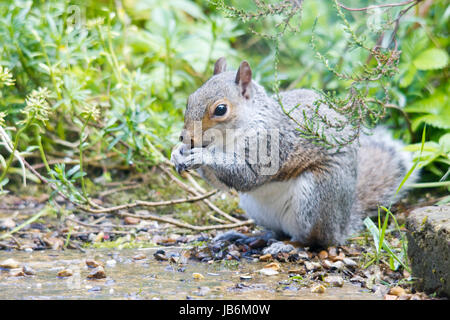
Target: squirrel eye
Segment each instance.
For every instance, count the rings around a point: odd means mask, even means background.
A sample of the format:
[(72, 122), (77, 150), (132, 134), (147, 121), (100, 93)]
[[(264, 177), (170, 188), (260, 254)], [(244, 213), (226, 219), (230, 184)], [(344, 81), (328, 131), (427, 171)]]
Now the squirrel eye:
[(215, 108), (214, 113), (214, 115), (217, 116), (222, 116), (226, 114), (227, 110), (227, 105), (225, 104), (220, 104)]

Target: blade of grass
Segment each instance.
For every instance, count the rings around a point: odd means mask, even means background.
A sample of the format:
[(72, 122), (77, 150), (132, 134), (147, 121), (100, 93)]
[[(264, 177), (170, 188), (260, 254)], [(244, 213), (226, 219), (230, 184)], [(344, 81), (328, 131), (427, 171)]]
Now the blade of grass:
[(48, 211), (47, 207), (43, 209), (35, 215), (30, 218), (20, 225), (15, 228), (9, 232), (0, 236), (0, 240), (2, 240), (8, 237), (9, 237), (16, 232), (20, 230), (26, 226), (32, 223), (48, 212)]
[(399, 186), (396, 191), (395, 195), (397, 195), (403, 186), (409, 178), (414, 171), (418, 165), (421, 159), (423, 150), (424, 149), (426, 132), (426, 126), (425, 124), (422, 135), (421, 147), (418, 159), (416, 160), (411, 168), (405, 176), (401, 182)]

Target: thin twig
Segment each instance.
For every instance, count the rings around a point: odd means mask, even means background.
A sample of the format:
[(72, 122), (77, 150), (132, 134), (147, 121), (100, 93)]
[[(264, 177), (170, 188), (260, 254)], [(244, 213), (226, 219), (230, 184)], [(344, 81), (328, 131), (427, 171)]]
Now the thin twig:
[[(128, 216), (137, 218), (157, 221), (172, 224), (181, 227), (197, 231), (228, 229), (248, 225), (254, 224), (254, 220), (240, 221), (222, 212), (231, 219), (238, 221), (236, 223), (216, 226), (196, 226), (181, 222), (171, 218), (165, 218), (153, 215), (144, 216), (125, 213), (118, 213), (119, 216)], [(50, 182), (38, 172), (24, 159), (22, 159), (26, 167), (37, 177), (44, 183), (49, 185), (53, 189), (58, 192), (61, 196), (83, 210), (93, 213), (115, 212), (124, 206), (118, 206), (113, 208), (97, 209), (93, 209), (82, 206), (79, 204), (70, 200), (67, 196), (60, 192), (54, 184)], [(198, 195), (198, 192), (186, 186), (189, 190), (190, 189), (197, 194), (195, 197), (161, 202), (157, 203), (157, 205), (169, 205), (179, 203), (204, 200), (218, 191), (214, 190), (206, 194)], [(151, 206), (155, 206), (155, 202), (138, 201), (132, 205), (136, 206), (140, 205), (145, 206), (149, 204)], [(173, 176), (167, 168), (162, 168), (169, 176)], [(222, 211), (208, 201), (211, 205), (221, 212)], [(181, 181), (173, 177), (177, 181), (184, 185)], [(119, 231), (115, 231), (114, 233), (119, 233)], [(127, 205), (123, 205), (127, 208)]]
[(106, 196), (110, 195), (114, 193), (124, 191), (133, 189), (137, 188), (142, 184), (133, 184), (135, 185), (122, 186), (122, 187), (106, 190), (98, 194), (98, 197), (102, 198)]
[(374, 5), (361, 8), (352, 8), (345, 6), (338, 2), (338, 5), (342, 8), (349, 11), (365, 11), (377, 8), (392, 7), (403, 6), (416, 1), (418, 0), (408, 0), (403, 2), (397, 3), (386, 4)]
[[(172, 174), (170, 170), (162, 166), (159, 167), (177, 184), (182, 188), (188, 192), (194, 195), (198, 195), (199, 191), (193, 189), (188, 186), (178, 179)], [(233, 217), (221, 210), (207, 199), (206, 199), (204, 200), (203, 200), (208, 206), (210, 208), (230, 221), (237, 223), (241, 222), (241, 221)]]
[(196, 231), (218, 230), (223, 229), (228, 229), (254, 224), (254, 221), (250, 219), (245, 221), (241, 221), (237, 223), (227, 224), (223, 225), (205, 226), (197, 226), (186, 223), (184, 223), (174, 219), (166, 217), (162, 217), (150, 214), (146, 215), (139, 215), (128, 213), (118, 213), (119, 216), (125, 217), (129, 217), (138, 218), (144, 220), (152, 220), (160, 222), (168, 223), (179, 227)]
[(157, 202), (153, 202), (138, 200), (133, 203), (124, 204), (113, 207), (96, 209), (88, 208), (90, 207), (80, 206), (82, 210), (92, 213), (109, 213), (121, 210), (134, 208), (137, 207), (152, 207), (165, 206), (177, 204), (202, 200), (211, 196), (217, 192), (217, 190), (213, 190), (208, 193), (186, 198), (171, 200)]

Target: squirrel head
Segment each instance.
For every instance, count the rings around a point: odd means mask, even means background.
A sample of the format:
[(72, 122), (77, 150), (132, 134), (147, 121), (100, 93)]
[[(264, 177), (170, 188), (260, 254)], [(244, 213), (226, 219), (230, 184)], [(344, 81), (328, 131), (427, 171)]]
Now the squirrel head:
[(185, 113), (184, 128), (180, 137), (180, 141), (192, 147), (205, 147), (214, 140), (215, 132), (224, 136), (225, 129), (232, 128), (238, 128), (240, 119), (246, 119), (240, 115), (251, 109), (252, 99), (258, 85), (252, 82), (252, 71), (247, 61), (242, 61), (237, 71), (226, 71), (226, 59), (222, 56), (215, 63), (213, 76), (208, 80), (198, 89), (194, 93), (189, 96)]

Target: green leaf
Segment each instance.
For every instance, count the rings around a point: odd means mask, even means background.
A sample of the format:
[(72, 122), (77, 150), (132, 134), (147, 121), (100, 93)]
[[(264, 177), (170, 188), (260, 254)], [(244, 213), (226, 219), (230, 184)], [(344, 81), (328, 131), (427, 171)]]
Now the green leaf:
[(447, 114), (438, 115), (432, 114), (421, 116), (417, 118), (412, 121), (412, 128), (415, 132), (419, 126), (423, 123), (442, 129), (450, 129), (450, 112), (447, 112)]
[(445, 134), (439, 138), (439, 143), (442, 147), (444, 152), (447, 153), (449, 153), (450, 151), (450, 133), (447, 133)]
[(371, 217), (367, 217), (366, 219), (365, 217), (364, 223), (366, 227), (372, 235), (377, 254), (380, 252), (379, 243), (380, 243), (379, 230), (370, 218)]
[(442, 112), (443, 108), (448, 104), (448, 100), (447, 95), (442, 92), (437, 92), (432, 95), (428, 97), (415, 102), (403, 109), (407, 112), (416, 113), (427, 113), (438, 114)]
[(417, 70), (414, 66), (409, 66), (408, 70), (406, 72), (402, 77), (400, 81), (399, 86), (402, 88), (408, 87), (412, 82), (416, 74)]
[(441, 69), (445, 67), (448, 63), (448, 56), (447, 52), (441, 49), (436, 48), (432, 48), (425, 51), (420, 54), (414, 59), (413, 63), (416, 68), (420, 70)]

